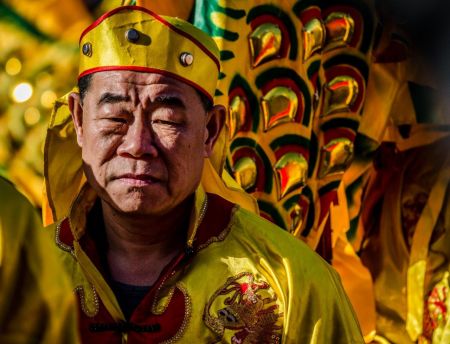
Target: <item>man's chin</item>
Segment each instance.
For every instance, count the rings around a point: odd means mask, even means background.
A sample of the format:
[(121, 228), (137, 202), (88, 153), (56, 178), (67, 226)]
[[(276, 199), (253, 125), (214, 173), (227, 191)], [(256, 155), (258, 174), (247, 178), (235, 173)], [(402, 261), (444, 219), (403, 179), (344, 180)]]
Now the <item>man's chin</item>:
[(137, 204), (123, 205), (125, 204), (120, 205), (120, 204), (115, 206), (116, 211), (125, 216), (136, 216), (140, 217), (145, 216), (159, 216), (164, 211), (158, 211), (160, 210), (156, 207), (152, 207), (151, 204), (147, 203), (148, 204)]
[(131, 192), (125, 193), (119, 196), (116, 193), (115, 197), (110, 197), (114, 195), (110, 195), (108, 203), (118, 212), (124, 215), (134, 215), (138, 216), (147, 215), (151, 216), (159, 213), (164, 197), (163, 195), (148, 195), (141, 189)]

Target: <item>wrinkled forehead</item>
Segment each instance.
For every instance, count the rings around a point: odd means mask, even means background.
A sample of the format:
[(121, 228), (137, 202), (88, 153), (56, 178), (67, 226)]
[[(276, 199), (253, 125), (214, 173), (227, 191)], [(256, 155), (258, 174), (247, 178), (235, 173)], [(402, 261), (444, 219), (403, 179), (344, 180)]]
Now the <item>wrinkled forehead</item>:
[(98, 91), (123, 91), (121, 92), (134, 91), (139, 92), (144, 90), (165, 91), (170, 91), (188, 96), (193, 95), (197, 92), (193, 87), (186, 83), (173, 77), (157, 73), (129, 71), (103, 71), (92, 74), (91, 85), (92, 88)]

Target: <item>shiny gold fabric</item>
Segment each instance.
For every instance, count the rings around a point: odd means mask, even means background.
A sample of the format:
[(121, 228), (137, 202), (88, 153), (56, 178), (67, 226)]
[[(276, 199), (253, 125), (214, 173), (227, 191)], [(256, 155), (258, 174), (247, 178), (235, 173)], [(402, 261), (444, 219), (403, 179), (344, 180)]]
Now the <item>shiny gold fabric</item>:
[[(241, 208), (235, 206), (228, 224), (218, 236), (210, 238), (194, 256), (186, 268), (171, 275), (160, 289), (160, 296), (155, 300), (153, 313), (164, 312), (170, 301), (174, 288), (181, 288), (187, 301), (185, 323), (177, 342), (190, 343), (194, 340), (199, 343), (219, 341), (230, 344), (237, 333), (221, 315), (228, 310), (243, 323), (243, 329), (254, 329), (257, 334), (261, 335), (261, 322), (273, 319), (272, 330), (264, 343), (364, 343), (353, 311), (334, 270), (301, 242), (290, 238), (288, 233), (282, 231), (270, 223)], [(116, 323), (125, 320), (117, 300), (105, 279), (90, 259), (80, 243), (86, 232), (86, 213), (94, 202), (96, 196), (90, 188), (86, 186), (73, 206), (69, 220), (74, 238), (73, 251), (60, 243), (60, 253), (68, 271), (72, 272), (73, 289), (83, 290), (84, 299), (80, 299), (82, 311), (88, 316), (95, 316), (101, 302)], [(201, 223), (206, 196), (201, 186), (197, 191), (188, 231), (188, 241), (196, 238), (196, 231)], [(254, 293), (246, 294), (242, 302), (226, 302), (225, 297), (234, 295), (232, 291), (242, 291), (250, 285)], [(262, 312), (258, 318), (252, 318), (252, 303), (245, 303), (245, 297), (254, 297)], [(124, 332), (121, 340), (126, 343), (129, 336)], [(210, 206), (207, 201), (206, 212)]]
[(40, 221), (34, 209), (23, 196), (18, 193), (11, 184), (0, 178), (0, 334), (0, 343), (78, 343), (78, 336), (76, 326), (76, 317), (75, 300), (66, 273), (58, 260), (55, 248), (40, 225)]
[[(450, 327), (448, 312), (445, 305), (449, 302), (448, 291), (448, 274), (450, 266), (450, 234), (448, 230), (450, 221), (449, 182), (450, 178), (450, 156), (448, 152), (450, 136), (430, 144), (399, 152), (394, 157), (390, 166), (395, 173), (382, 169), (375, 174), (369, 185), (369, 190), (388, 190), (378, 206), (366, 215), (374, 220), (370, 221), (366, 228), (370, 234), (362, 258), (373, 274), (378, 317), (377, 322), (377, 333), (391, 343), (409, 344), (417, 342), (439, 344), (448, 342)], [(435, 295), (439, 286), (443, 284), (441, 296)], [(421, 139), (419, 135), (409, 139), (416, 142)]]

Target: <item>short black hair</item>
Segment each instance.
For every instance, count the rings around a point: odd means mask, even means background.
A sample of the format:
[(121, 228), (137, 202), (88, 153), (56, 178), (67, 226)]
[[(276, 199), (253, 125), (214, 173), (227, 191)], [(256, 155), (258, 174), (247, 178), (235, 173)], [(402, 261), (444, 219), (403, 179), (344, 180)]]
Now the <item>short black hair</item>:
[(90, 86), (91, 81), (92, 77), (93, 74), (88, 74), (78, 79), (78, 86), (81, 102), (83, 102), (85, 96)]
[[(85, 96), (90, 86), (91, 81), (92, 77), (93, 74), (88, 74), (78, 79), (78, 85), (81, 102), (83, 102)], [(198, 91), (200, 90), (195, 89), (195, 90), (199, 96), (205, 110), (206, 111), (210, 111), (213, 107), (213, 103), (209, 97), (202, 92)]]
[(195, 90), (199, 96), (205, 110), (205, 111), (209, 111), (212, 110), (213, 106), (213, 101), (207, 96), (202, 92), (196, 89)]

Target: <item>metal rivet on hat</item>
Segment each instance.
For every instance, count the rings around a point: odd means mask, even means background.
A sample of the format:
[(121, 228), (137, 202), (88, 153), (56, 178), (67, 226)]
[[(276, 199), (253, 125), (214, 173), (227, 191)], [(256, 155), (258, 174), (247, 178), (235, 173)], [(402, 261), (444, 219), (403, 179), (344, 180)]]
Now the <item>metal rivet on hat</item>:
[(89, 57), (92, 56), (92, 44), (88, 42), (84, 44), (83, 43), (82, 49), (82, 53), (87, 56)]
[(126, 36), (127, 40), (133, 43), (137, 42), (139, 39), (140, 35), (138, 31), (134, 29), (130, 29), (126, 31)]
[(190, 66), (193, 62), (194, 58), (192, 54), (187, 52), (183, 52), (180, 56), (180, 61), (182, 65), (186, 67), (186, 66)]

